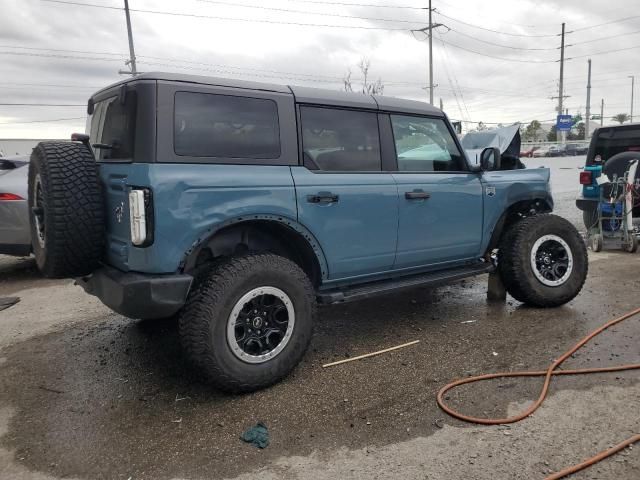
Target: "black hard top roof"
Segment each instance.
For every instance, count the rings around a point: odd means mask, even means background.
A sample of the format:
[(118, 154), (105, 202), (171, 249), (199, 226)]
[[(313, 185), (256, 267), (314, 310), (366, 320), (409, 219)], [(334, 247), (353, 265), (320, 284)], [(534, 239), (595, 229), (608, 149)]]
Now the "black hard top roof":
[(148, 80), (158, 80), (220, 86), (292, 94), (298, 103), (314, 104), (373, 109), (379, 109), (384, 111), (443, 116), (443, 112), (425, 102), (382, 96), (375, 96), (343, 91), (257, 82), (233, 79), (174, 73), (151, 72), (138, 75), (133, 78), (128, 78), (108, 86), (94, 94), (95, 97), (100, 93), (126, 83)]

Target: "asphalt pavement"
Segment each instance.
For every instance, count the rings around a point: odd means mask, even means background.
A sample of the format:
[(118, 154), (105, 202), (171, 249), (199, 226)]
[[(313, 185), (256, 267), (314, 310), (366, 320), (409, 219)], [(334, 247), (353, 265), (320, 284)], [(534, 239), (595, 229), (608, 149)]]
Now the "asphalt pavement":
[[(283, 383), (253, 394), (234, 396), (217, 393), (187, 366), (180, 351), (175, 321), (131, 321), (113, 313), (68, 280), (42, 280), (31, 260), (0, 257), (0, 296), (19, 296), (22, 301), (0, 313), (0, 479), (218, 479), (222, 478), (301, 479), (534, 479), (581, 460), (640, 431), (640, 378), (637, 371), (555, 379), (549, 399), (535, 415), (512, 426), (487, 427), (465, 424), (447, 417), (435, 404), (436, 390), (453, 378), (503, 370), (542, 369), (585, 334), (610, 318), (640, 306), (637, 296), (640, 256), (612, 250), (590, 255), (590, 272), (584, 291), (571, 303), (555, 310), (527, 308), (512, 299), (497, 304), (486, 302), (486, 275), (436, 289), (421, 288), (346, 305), (321, 308), (313, 342), (301, 365)], [(450, 394), (449, 402), (469, 414), (490, 416), (516, 412), (538, 394), (539, 379), (506, 379), (464, 387)], [(572, 358), (567, 367), (590, 367), (640, 362), (640, 318), (634, 318), (604, 334)], [(543, 164), (551, 167), (557, 212), (580, 226), (581, 217), (573, 202), (578, 189), (578, 168), (584, 158), (526, 160), (527, 165)], [(640, 445), (573, 477), (575, 479), (640, 479)], [(269, 428), (271, 444), (262, 451), (238, 439), (245, 429), (261, 421)], [(324, 369), (322, 364), (413, 341), (421, 343), (379, 356)]]

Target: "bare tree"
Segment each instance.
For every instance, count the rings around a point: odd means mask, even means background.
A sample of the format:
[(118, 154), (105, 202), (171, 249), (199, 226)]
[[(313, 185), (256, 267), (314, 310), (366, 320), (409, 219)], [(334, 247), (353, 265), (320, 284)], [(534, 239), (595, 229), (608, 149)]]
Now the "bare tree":
[[(370, 60), (363, 57), (358, 64), (358, 68), (363, 76), (362, 88), (357, 90), (364, 94), (375, 95), (382, 95), (384, 90), (384, 84), (380, 78), (373, 82), (370, 82), (369, 77), (369, 72), (371, 64)], [(349, 68), (347, 75), (343, 79), (344, 87), (345, 91), (350, 92), (355, 91), (351, 77), (352, 73)]]
[(622, 124), (630, 119), (629, 115), (625, 113), (620, 113), (612, 117), (613, 120), (618, 122), (618, 123)]

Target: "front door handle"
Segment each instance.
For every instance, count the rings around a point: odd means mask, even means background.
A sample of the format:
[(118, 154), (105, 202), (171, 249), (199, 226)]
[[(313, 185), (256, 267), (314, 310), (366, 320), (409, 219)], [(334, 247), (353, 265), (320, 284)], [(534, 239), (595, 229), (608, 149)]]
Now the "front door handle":
[(307, 201), (310, 203), (323, 203), (325, 204), (339, 202), (339, 196), (331, 193), (332, 192), (319, 192), (318, 194), (312, 195), (307, 195)]
[(410, 192), (405, 192), (405, 198), (409, 200), (420, 199), (429, 199), (431, 195), (430, 193), (422, 191), (412, 191)]

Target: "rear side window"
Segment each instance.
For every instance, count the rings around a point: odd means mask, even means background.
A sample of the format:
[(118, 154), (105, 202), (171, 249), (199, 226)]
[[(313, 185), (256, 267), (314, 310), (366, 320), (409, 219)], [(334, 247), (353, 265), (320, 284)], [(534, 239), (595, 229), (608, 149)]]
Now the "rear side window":
[(396, 115), (391, 115), (391, 119), (395, 143), (398, 166), (398, 171), (416, 171), (421, 172), (444, 171), (462, 171), (464, 163), (462, 155), (445, 123), (442, 119)]
[(280, 141), (277, 105), (273, 100), (212, 94), (185, 92), (176, 92), (175, 97), (174, 147), (176, 154), (181, 156), (261, 159), (275, 159), (280, 157)]
[(112, 160), (133, 159), (136, 118), (137, 100), (136, 91), (131, 91), (126, 94), (124, 105), (116, 96), (95, 103), (93, 113), (90, 119), (90, 127), (89, 132), (91, 145), (99, 144), (102, 146), (94, 146), (94, 152), (97, 160)]
[(381, 171), (381, 166), (380, 146), (377, 113), (302, 106), (300, 110), (304, 161), (307, 166), (326, 171)]

